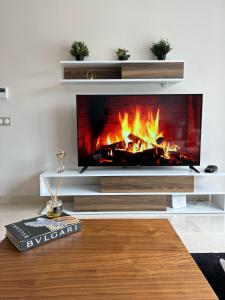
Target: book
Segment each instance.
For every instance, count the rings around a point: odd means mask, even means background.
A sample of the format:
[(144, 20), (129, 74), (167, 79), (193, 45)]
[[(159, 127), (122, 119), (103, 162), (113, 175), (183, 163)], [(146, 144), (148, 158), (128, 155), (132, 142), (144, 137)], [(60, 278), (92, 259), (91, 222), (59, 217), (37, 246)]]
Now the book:
[(23, 220), (19, 222), (13, 223), (5, 226), (6, 230), (6, 236), (16, 247), (20, 251), (25, 251), (34, 248), (51, 241), (68, 235), (81, 230), (81, 224), (80, 220), (70, 215), (63, 213), (61, 217), (50, 219), (45, 215)]

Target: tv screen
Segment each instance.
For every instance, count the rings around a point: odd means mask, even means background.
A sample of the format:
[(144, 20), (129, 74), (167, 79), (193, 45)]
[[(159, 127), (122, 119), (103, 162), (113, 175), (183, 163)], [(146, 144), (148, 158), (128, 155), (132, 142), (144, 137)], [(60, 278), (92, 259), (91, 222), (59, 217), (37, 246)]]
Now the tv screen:
[(78, 166), (85, 166), (187, 166), (200, 164), (201, 127), (202, 107), (202, 94), (160, 94), (158, 95), (77, 95), (77, 124)]

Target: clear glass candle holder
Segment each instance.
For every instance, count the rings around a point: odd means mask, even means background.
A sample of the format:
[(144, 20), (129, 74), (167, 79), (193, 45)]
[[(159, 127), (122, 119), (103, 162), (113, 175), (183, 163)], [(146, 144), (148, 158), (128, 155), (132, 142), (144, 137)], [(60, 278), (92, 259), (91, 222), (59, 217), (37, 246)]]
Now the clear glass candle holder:
[(58, 151), (56, 154), (57, 157), (59, 162), (59, 165), (57, 169), (57, 172), (60, 173), (64, 172), (65, 168), (64, 163), (63, 165), (63, 161), (66, 155), (65, 151), (61, 150), (63, 151)]
[(56, 198), (57, 199), (52, 200), (52, 199), (48, 201), (46, 205), (47, 217), (50, 218), (54, 218), (59, 217), (61, 216), (63, 211), (62, 206), (62, 202), (61, 200)]

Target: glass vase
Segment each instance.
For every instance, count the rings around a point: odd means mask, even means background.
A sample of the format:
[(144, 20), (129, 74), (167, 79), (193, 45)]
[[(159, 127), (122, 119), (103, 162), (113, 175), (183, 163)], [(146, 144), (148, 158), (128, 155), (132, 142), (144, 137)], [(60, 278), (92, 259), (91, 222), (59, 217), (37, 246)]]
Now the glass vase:
[(52, 199), (48, 201), (46, 205), (47, 217), (50, 218), (54, 218), (59, 217), (61, 216), (63, 211), (62, 208), (62, 202), (61, 200), (56, 198), (57, 199), (52, 200)]

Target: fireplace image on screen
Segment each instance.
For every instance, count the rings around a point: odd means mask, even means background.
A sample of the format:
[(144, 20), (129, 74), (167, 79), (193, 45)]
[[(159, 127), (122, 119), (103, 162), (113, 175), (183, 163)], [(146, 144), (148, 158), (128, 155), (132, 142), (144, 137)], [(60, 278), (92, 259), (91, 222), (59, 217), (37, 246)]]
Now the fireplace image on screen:
[(201, 121), (202, 111), (202, 95), (198, 94), (163, 94), (159, 95), (77, 95), (77, 112), (78, 162), (79, 166), (163, 166), (200, 165), (200, 160)]

